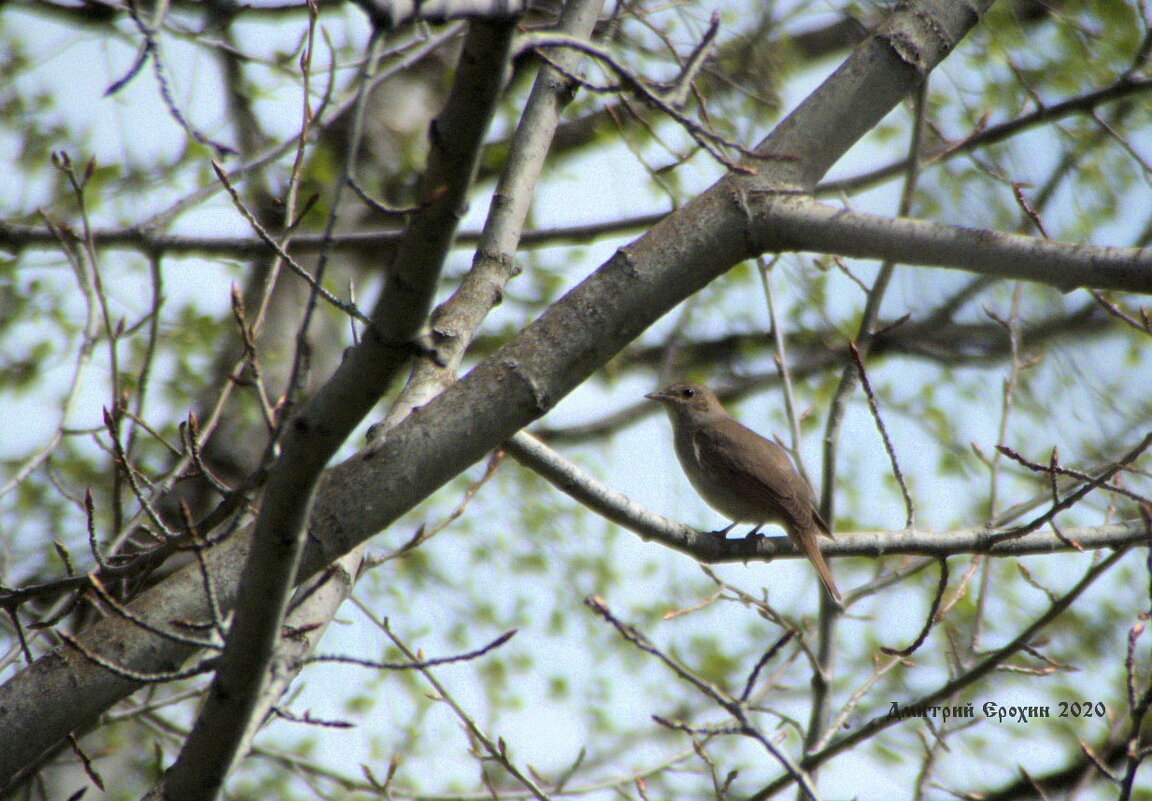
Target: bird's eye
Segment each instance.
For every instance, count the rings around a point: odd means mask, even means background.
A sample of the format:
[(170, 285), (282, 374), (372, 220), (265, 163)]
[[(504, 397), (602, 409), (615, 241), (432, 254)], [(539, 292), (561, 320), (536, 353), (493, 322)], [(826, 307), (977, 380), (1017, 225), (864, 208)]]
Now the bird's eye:
[(682, 396), (686, 398), (694, 397), (696, 393), (694, 388), (689, 387), (682, 390)]

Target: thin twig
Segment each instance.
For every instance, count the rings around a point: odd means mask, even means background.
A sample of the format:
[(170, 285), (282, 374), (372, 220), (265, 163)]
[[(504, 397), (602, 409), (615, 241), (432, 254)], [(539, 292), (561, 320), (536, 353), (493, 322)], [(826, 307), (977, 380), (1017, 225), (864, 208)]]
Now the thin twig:
[(849, 351), (857, 370), (862, 387), (865, 392), (873, 418), (876, 424), (891, 464), (894, 475), (900, 487), (906, 510), (906, 528), (913, 528), (915, 524), (915, 516), (914, 505), (906, 482), (898, 461), (895, 450), (880, 412), (860, 351), (854, 342), (849, 342)]
[[(990, 652), (966, 671), (904, 706), (919, 708), (932, 706), (953, 697), (961, 690), (973, 684), (999, 668), (1005, 660), (1033, 641), (1038, 633), (1065, 612), (1082, 593), (1126, 555), (1128, 549), (1120, 548), (1089, 568), (1078, 582), (1013, 639), (1002, 647)], [(800, 761), (800, 768), (811, 771), (838, 755), (873, 737), (879, 732), (899, 722), (898, 716), (887, 714), (876, 717), (818, 751), (810, 753)], [(794, 780), (790, 774), (780, 777), (749, 797), (747, 801), (766, 801)]]
[(902, 649), (897, 649), (886, 646), (881, 646), (880, 651), (888, 655), (905, 658), (911, 655), (923, 644), (937, 619), (937, 613), (940, 608), (942, 599), (947, 588), (949, 576), (949, 571), (946, 558), (942, 558), (938, 560), (939, 566), (939, 581), (921, 631), (914, 641), (908, 646)]
[(383, 670), (422, 670), (433, 667), (474, 660), (500, 647), (518, 633), (513, 628), (480, 648), (458, 655), (405, 662), (385, 662), (342, 655), (317, 655), (309, 658), (308, 662), (332, 662)]
[(768, 263), (761, 257), (757, 260), (757, 264), (769, 317), (769, 322), (775, 351), (774, 362), (782, 384), (786, 418), (788, 420), (791, 444), (790, 450), (802, 477), (811, 485), (811, 480), (804, 461), (800, 456), (800, 423), (796, 405), (791, 370), (787, 356), (786, 341), (777, 309), (775, 296), (770, 278), (772, 270), (779, 260), (778, 254)]
[(717, 685), (703, 679), (658, 648), (636, 628), (621, 621), (610, 611), (605, 601), (596, 595), (585, 598), (585, 605), (611, 624), (625, 640), (664, 663), (673, 673), (719, 705), (741, 725), (731, 731), (757, 740), (785, 769), (800, 786), (806, 795), (814, 801), (819, 797), (807, 773), (800, 769), (792, 759), (749, 723), (743, 703), (729, 695)]
[(205, 648), (219, 650), (219, 646), (213, 642), (162, 628), (148, 621), (136, 613), (129, 607), (119, 602), (104, 585), (97, 573), (90, 573), (88, 577), (90, 587), (104, 604), (116, 615), (153, 634), (180, 644), (189, 646), (199, 649)]
[[(443, 701), (449, 706), (466, 728), (471, 738), (482, 745), (489, 756), (498, 763), (513, 777), (522, 784), (529, 793), (539, 801), (548, 801), (548, 796), (535, 781), (513, 763), (502, 738), (497, 741), (492, 740), (427, 668), (418, 668), (437, 694), (437, 698)], [(392, 630), (387, 619), (380, 620), (364, 605), (354, 598), (357, 605), (388, 637), (407, 659), (415, 663), (419, 661), (409, 648)]]
[(143, 684), (158, 684), (186, 679), (212, 671), (218, 662), (218, 657), (213, 657), (202, 661), (188, 669), (176, 671), (142, 673), (120, 665), (93, 651), (73, 636), (61, 631), (56, 634), (91, 662), (120, 677)]
[[(1099, 481), (1099, 477), (1084, 472), (1054, 464), (1043, 465), (1029, 460), (1014, 449), (1005, 445), (997, 445), (997, 450), (1030, 470), (1040, 473), (1057, 474), (1072, 478), (1079, 482), (1088, 483)], [(1129, 490), (1115, 483), (1104, 481), (1097, 485), (1111, 493), (1126, 497), (1140, 504), (1152, 504), (1152, 499)]]
[(760, 657), (749, 676), (739, 699), (743, 703), (747, 702), (760, 672), (767, 663), (773, 659), (783, 646), (787, 644), (796, 634), (795, 629), (789, 629)]
[(1111, 465), (1103, 470), (1099, 476), (1091, 479), (1081, 488), (1069, 494), (1058, 503), (1053, 504), (1048, 511), (1029, 522), (1002, 535), (998, 535), (998, 539), (1006, 539), (1024, 535), (1036, 530), (1048, 522), (1058, 513), (1073, 506), (1089, 493), (1103, 486), (1113, 476), (1135, 460), (1152, 445), (1152, 431), (1136, 445)]
[(290, 255), (278, 241), (261, 225), (234, 188), (228, 175), (219, 163), (213, 159), (212, 164), (213, 170), (233, 201), (234, 206), (249, 224), (260, 239), (286, 264), (309, 285), (315, 295), (349, 316), (365, 324), (370, 324), (369, 318), (355, 306), (339, 299), (320, 284), (323, 276), (320, 272), (314, 277)]

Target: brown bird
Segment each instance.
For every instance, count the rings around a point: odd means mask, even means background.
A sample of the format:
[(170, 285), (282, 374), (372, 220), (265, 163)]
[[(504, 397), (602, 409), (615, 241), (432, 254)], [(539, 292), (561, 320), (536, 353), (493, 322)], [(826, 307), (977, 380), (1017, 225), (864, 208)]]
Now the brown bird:
[(695, 489), (708, 504), (733, 522), (716, 534), (725, 535), (738, 523), (750, 523), (755, 526), (747, 536), (752, 536), (768, 523), (780, 524), (791, 539), (813, 564), (829, 594), (839, 605), (841, 596), (817, 543), (818, 535), (833, 537), (829, 528), (818, 512), (811, 488), (795, 468), (785, 449), (748, 428), (729, 415), (713, 392), (706, 385), (678, 383), (645, 396), (664, 405), (672, 423), (676, 453), (684, 471)]

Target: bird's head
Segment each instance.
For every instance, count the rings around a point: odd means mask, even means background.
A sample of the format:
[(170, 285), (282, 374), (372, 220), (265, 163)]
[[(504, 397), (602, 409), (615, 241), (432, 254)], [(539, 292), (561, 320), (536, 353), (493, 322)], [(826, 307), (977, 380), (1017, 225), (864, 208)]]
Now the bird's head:
[(686, 382), (673, 384), (658, 392), (646, 394), (646, 398), (657, 401), (663, 405), (674, 418), (702, 421), (714, 416), (726, 414), (715, 393), (706, 386), (699, 384)]

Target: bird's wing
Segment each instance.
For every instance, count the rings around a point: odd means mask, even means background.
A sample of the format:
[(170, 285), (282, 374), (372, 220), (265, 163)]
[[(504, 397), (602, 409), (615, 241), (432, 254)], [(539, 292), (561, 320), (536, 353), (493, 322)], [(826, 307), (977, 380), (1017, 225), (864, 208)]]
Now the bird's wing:
[(815, 500), (813, 500), (813, 517), (821, 535), (834, 540), (834, 534), (820, 513), (816, 504)]
[(774, 521), (813, 521), (823, 534), (829, 530), (816, 510), (810, 487), (798, 473), (784, 449), (734, 420), (729, 418), (699, 428), (693, 442), (700, 463), (728, 485), (748, 496), (760, 498)]

